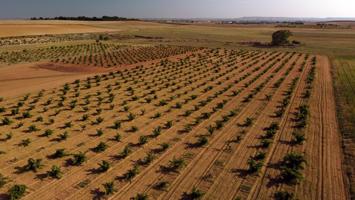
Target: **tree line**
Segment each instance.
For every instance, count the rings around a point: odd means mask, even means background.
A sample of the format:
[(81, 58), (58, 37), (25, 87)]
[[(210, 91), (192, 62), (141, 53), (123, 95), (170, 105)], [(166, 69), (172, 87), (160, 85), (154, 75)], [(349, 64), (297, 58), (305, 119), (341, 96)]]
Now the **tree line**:
[(138, 19), (121, 17), (115, 16), (111, 16), (93, 17), (81, 16), (75, 17), (71, 17), (59, 16), (57, 17), (33, 17), (29, 19), (34, 20), (69, 20), (86, 21), (138, 21)]

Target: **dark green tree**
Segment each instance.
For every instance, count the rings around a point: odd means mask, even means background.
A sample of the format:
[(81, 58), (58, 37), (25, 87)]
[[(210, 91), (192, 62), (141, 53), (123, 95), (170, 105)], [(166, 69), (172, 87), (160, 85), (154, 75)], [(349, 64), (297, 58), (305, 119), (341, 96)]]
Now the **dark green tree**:
[(288, 40), (291, 35), (292, 37), (292, 33), (288, 30), (279, 30), (275, 32), (272, 35), (272, 45), (275, 46), (284, 45), (289, 43), (289, 40)]

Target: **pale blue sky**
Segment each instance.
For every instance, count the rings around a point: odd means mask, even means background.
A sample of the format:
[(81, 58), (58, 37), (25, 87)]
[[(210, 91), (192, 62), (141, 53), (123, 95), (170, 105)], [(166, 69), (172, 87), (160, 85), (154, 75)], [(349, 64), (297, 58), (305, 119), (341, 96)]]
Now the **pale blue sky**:
[(78, 15), (92, 16), (113, 15), (125, 17), (148, 18), (208, 18), (229, 18), (249, 16), (282, 17), (355, 17), (355, 0), (0, 0), (0, 18), (23, 18), (45, 16), (80, 16)]

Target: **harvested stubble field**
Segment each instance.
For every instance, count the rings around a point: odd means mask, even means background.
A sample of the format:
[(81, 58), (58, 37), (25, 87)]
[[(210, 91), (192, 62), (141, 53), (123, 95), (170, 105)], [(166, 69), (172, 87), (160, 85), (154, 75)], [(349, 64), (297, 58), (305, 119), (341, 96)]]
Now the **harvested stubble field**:
[[(27, 187), (24, 199), (205, 199), (280, 199), (295, 197), (299, 199), (347, 199), (341, 163), (340, 134), (337, 127), (330, 65), (326, 57), (300, 53), (271, 51), (211, 49), (188, 49), (178, 54), (194, 51), (174, 59), (150, 60), (177, 54), (145, 56), (141, 59), (129, 54), (128, 60), (149, 61), (142, 65), (70, 82), (58, 87), (14, 98), (7, 98), (0, 102), (1, 135), (0, 142), (0, 167), (1, 198), (6, 198), (7, 191), (16, 184), (22, 184)], [(86, 61), (79, 59), (79, 65)]]
[(51, 21), (39, 21), (35, 22), (33, 21), (29, 22), (28, 20), (0, 20), (0, 37), (26, 36), (33, 35), (57, 34), (80, 33), (90, 33), (97, 32), (112, 31), (116, 29), (106, 28), (95, 27), (89, 22), (73, 22)]

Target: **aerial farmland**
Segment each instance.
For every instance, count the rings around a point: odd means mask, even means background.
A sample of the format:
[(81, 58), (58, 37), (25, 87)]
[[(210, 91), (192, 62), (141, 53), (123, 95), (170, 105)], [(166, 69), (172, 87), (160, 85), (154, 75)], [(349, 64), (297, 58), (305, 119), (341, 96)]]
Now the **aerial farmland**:
[[(4, 20), (0, 22), (0, 199), (83, 199), (224, 199), (278, 199), (354, 199), (353, 151), (354, 127), (354, 75), (355, 25), (341, 23), (320, 28), (318, 24), (313, 23), (281, 28), (276, 24), (233, 24), (205, 21), (192, 22), (178, 21), (122, 19), (111, 21), (98, 21), (93, 20), (61, 19)], [(276, 44), (279, 33), (287, 35), (284, 44)], [(332, 44), (327, 42), (334, 37)]]

